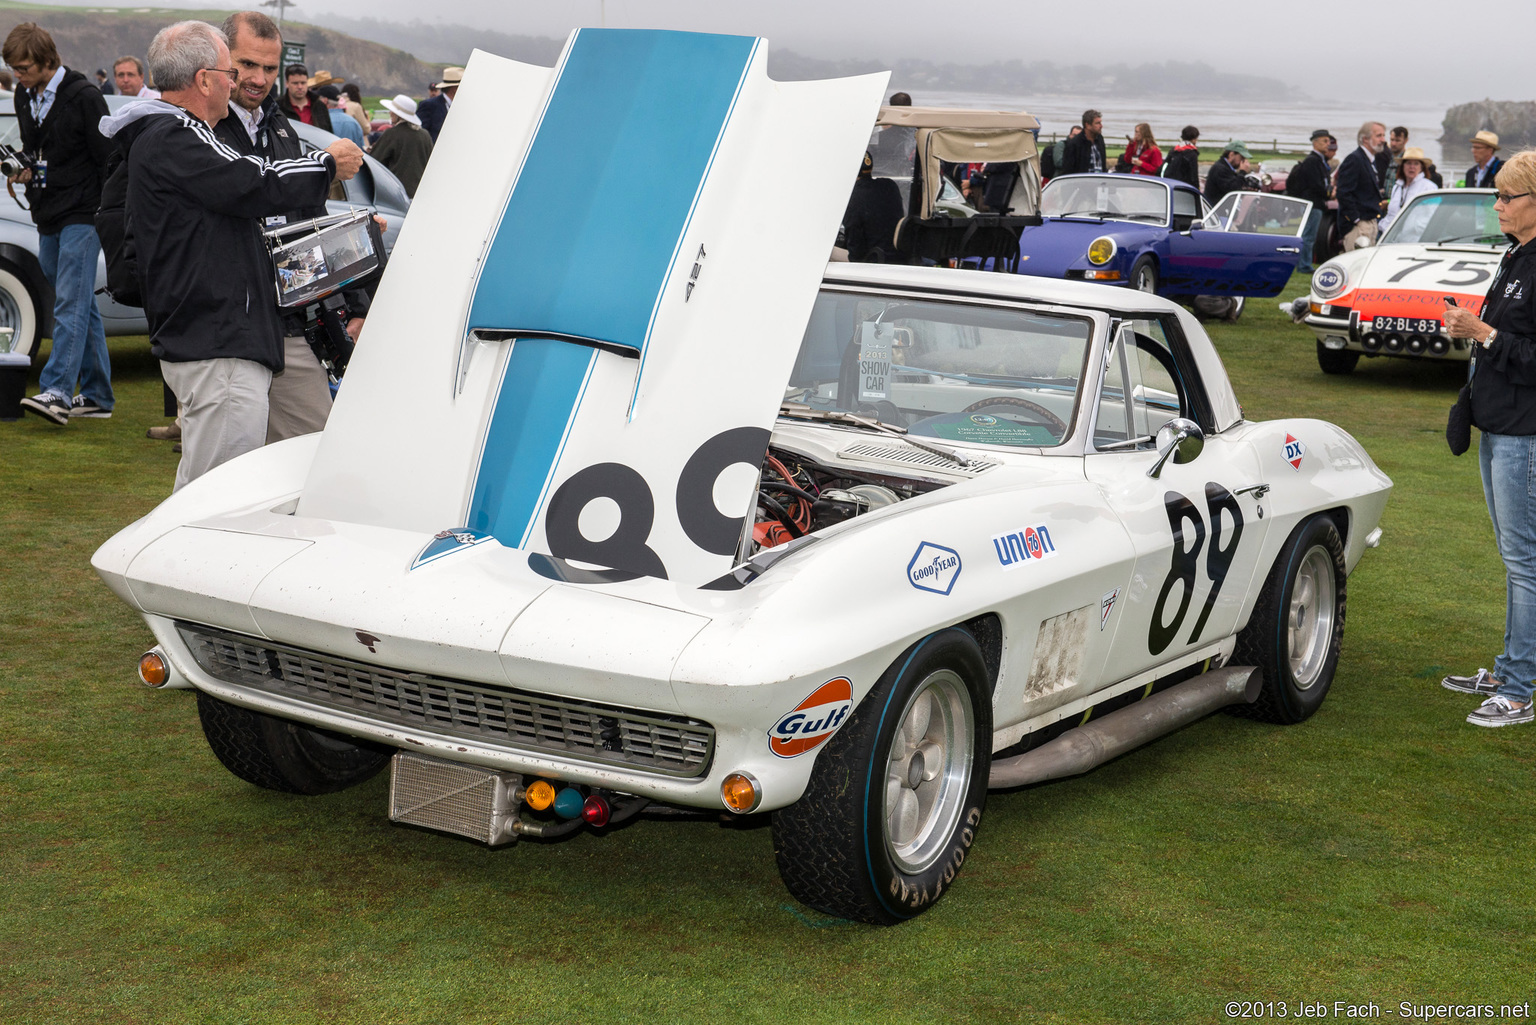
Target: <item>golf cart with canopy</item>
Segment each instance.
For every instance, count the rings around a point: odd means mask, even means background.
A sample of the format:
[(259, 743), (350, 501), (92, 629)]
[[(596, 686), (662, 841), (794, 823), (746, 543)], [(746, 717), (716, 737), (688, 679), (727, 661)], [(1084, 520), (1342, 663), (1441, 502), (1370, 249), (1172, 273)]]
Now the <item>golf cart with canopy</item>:
[[(968, 258), (993, 259), (994, 269), (1011, 270), (1018, 253), (1018, 240), (1023, 227), (1039, 224), (1041, 181), (1036, 135), (1040, 123), (1029, 113), (900, 106), (882, 106), (870, 144), (874, 176), (892, 178), (901, 188), (906, 211), (894, 238), (896, 249), (911, 261), (930, 260), (941, 264)], [(965, 179), (966, 164), (982, 163), (980, 195), (967, 200), (956, 183)]]

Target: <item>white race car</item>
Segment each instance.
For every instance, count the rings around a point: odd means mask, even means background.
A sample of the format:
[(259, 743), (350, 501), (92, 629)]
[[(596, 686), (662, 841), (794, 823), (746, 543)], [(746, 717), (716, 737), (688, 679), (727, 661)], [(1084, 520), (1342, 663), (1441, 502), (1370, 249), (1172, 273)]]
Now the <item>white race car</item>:
[[(93, 563), (113, 590), (143, 614), (158, 642), (139, 666), (147, 684), (194, 688), (206, 737), (223, 764), (255, 785), (302, 794), (342, 789), (392, 764), (390, 817), (496, 844), (614, 823), (652, 803), (742, 814), (772, 812), (777, 861), (790, 892), (813, 908), (887, 924), (918, 915), (948, 890), (977, 835), (988, 790), (1075, 773), (1221, 705), (1276, 722), (1301, 722), (1325, 700), (1340, 653), (1348, 574), (1376, 540), (1391, 482), (1347, 433), (1319, 420), (1246, 422), (1214, 348), (1196, 320), (1171, 302), (1133, 291), (1014, 275), (825, 263), (843, 209), (839, 191), (788, 188), (782, 159), (855, 170), (886, 76), (817, 83), (771, 83), (758, 40), (672, 33), (581, 30), (552, 71), (475, 54), (325, 432), (253, 451), (201, 477), (102, 546)], [(510, 97), (527, 131), (498, 133)], [(590, 190), (569, 190), (571, 168), (583, 168)]]
[(1317, 336), (1317, 358), (1322, 369), (1328, 374), (1346, 374), (1353, 371), (1362, 355), (1468, 360), (1469, 341), (1450, 338), (1442, 324), (1446, 296), (1477, 312), (1508, 243), (1493, 207), (1497, 192), (1491, 189), (1438, 190), (1419, 196), (1406, 206), (1376, 246), (1347, 252), (1324, 263), (1313, 274), (1305, 321)]

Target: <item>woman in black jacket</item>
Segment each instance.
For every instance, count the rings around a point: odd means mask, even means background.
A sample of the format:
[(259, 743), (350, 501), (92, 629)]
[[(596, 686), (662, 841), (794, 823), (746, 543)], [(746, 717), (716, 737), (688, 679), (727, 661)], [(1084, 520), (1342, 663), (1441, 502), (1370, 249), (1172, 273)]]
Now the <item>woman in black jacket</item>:
[(1504, 652), (1497, 657), (1491, 674), (1484, 669), (1470, 677), (1447, 676), (1442, 682), (1447, 688), (1486, 696), (1487, 700), (1467, 717), (1471, 724), (1496, 727), (1533, 721), (1532, 691), (1536, 670), (1536, 329), (1536, 150), (1512, 156), (1495, 179), (1499, 194), (1495, 205), (1501, 228), (1513, 240), (1491, 284), (1479, 317), (1460, 307), (1448, 306), (1444, 320), (1451, 335), (1475, 342), (1471, 389), (1472, 422), (1482, 431), (1479, 449), (1482, 481), (1499, 551), (1507, 569), (1507, 604)]

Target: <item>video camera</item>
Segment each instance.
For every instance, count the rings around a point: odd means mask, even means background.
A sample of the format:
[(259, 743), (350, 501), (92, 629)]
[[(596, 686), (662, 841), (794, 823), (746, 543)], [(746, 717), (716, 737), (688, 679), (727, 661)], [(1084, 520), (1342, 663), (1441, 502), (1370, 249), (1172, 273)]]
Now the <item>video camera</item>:
[(306, 339), (333, 378), (339, 379), (344, 372), (354, 349), (342, 318), (346, 306), (341, 291), (381, 272), (386, 262), (382, 233), (368, 210), (354, 210), (350, 212), (276, 227), (265, 232), (273, 263), (278, 307), (304, 314)]

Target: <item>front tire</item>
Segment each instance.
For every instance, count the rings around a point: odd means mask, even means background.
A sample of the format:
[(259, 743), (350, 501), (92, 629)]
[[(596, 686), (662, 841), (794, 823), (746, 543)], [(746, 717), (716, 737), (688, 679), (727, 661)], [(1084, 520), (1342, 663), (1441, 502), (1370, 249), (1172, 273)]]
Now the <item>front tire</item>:
[(257, 786), (284, 793), (316, 795), (339, 791), (360, 783), (377, 774), (390, 760), (392, 750), (232, 705), (199, 691), (197, 695), (199, 717), (208, 743), (219, 761), (233, 774)]
[(925, 638), (900, 655), (818, 757), (805, 793), (797, 803), (772, 815), (775, 854), (783, 882), (797, 900), (820, 911), (869, 924), (895, 924), (927, 911), (952, 884), (973, 844), (985, 804), (991, 749), (991, 700), (989, 679), (978, 644), (968, 631), (952, 627)]
[(1156, 294), (1159, 284), (1159, 278), (1157, 268), (1153, 259), (1148, 256), (1143, 256), (1136, 262), (1131, 271), (1128, 280), (1131, 288), (1137, 291), (1150, 294)]
[(1296, 724), (1310, 717), (1321, 706), (1331, 686), (1341, 650), (1346, 604), (1345, 549), (1333, 520), (1320, 513), (1298, 524), (1282, 549), (1263, 586), (1249, 624), (1239, 635), (1232, 664), (1258, 666), (1263, 672), (1263, 686), (1255, 704), (1230, 706), (1232, 713), (1279, 724)]
[(1353, 372), (1359, 362), (1361, 353), (1347, 349), (1339, 350), (1329, 349), (1320, 340), (1317, 344), (1317, 360), (1320, 367), (1325, 374), (1336, 375), (1345, 375)]

